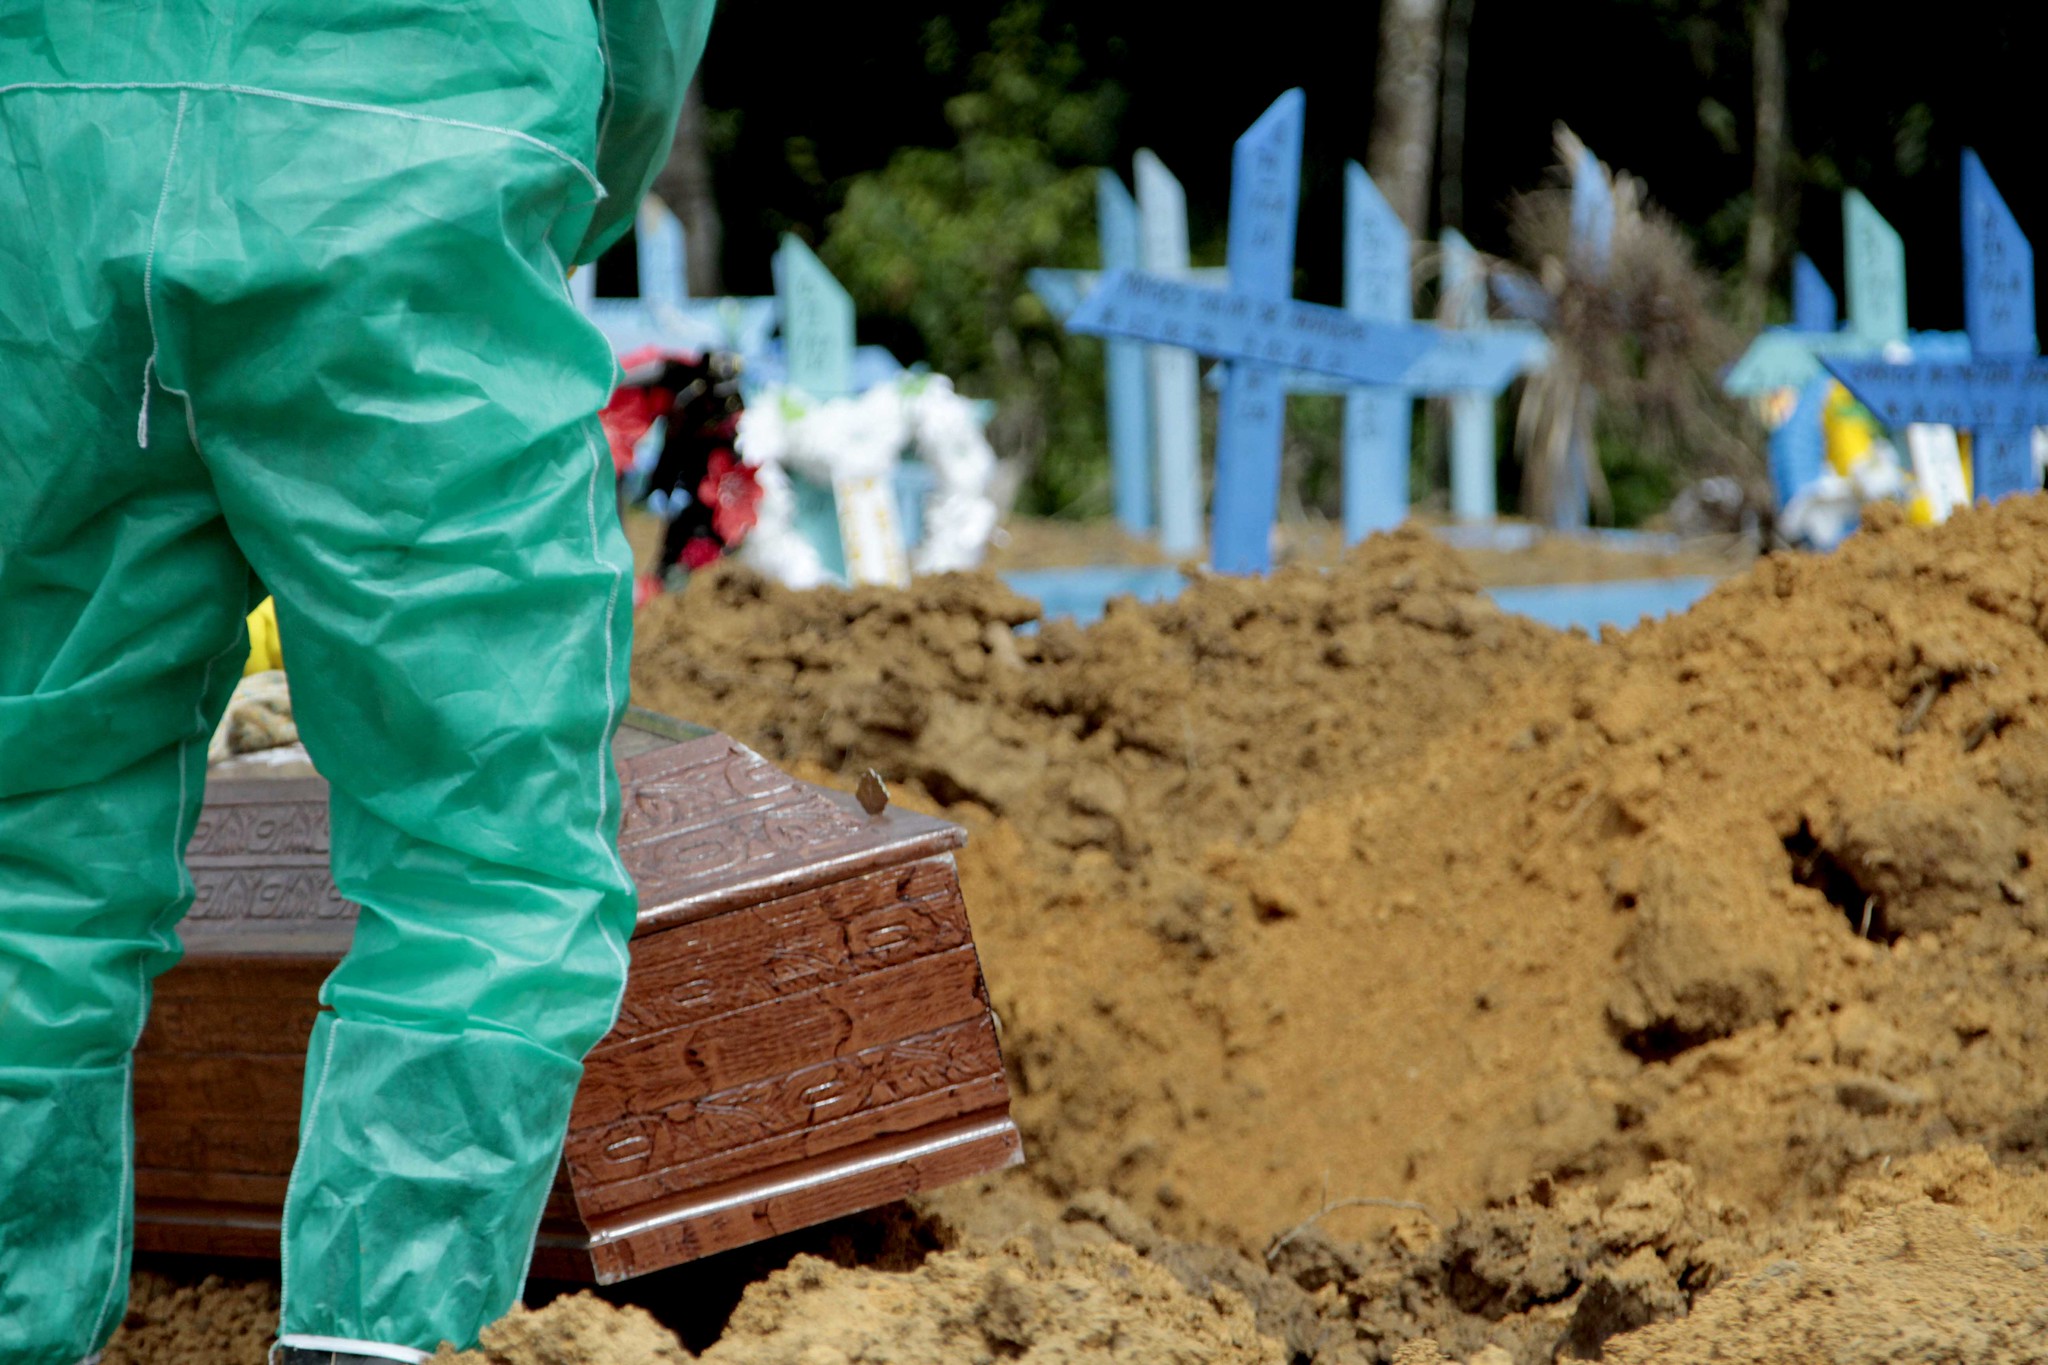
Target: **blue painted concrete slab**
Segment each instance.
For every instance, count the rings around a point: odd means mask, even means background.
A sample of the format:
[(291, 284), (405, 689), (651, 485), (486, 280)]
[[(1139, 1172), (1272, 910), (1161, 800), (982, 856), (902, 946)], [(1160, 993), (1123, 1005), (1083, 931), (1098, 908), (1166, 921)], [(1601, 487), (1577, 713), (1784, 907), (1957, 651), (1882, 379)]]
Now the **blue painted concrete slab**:
[(1494, 588), (1484, 590), (1501, 608), (1562, 630), (1576, 626), (1594, 633), (1604, 626), (1632, 627), (1645, 618), (1657, 618), (1685, 611), (1707, 593), (1718, 580), (1702, 576)]
[(1044, 620), (1070, 619), (1084, 625), (1100, 620), (1111, 597), (1128, 596), (1145, 603), (1168, 601), (1178, 596), (1187, 582), (1179, 570), (1169, 566), (1089, 566), (1081, 567), (1003, 572), (1002, 580), (1015, 591), (1042, 604)]
[[(1500, 607), (1561, 630), (1575, 626), (1596, 634), (1602, 626), (1632, 627), (1645, 617), (1662, 617), (1687, 609), (1714, 586), (1716, 579), (1702, 576), (1510, 587), (1485, 590)], [(1111, 597), (1128, 596), (1142, 602), (1170, 601), (1184, 589), (1187, 580), (1171, 566), (1088, 566), (1077, 568), (1012, 571), (1001, 576), (1013, 590), (1041, 602), (1045, 620), (1069, 619), (1084, 625), (1100, 620)]]

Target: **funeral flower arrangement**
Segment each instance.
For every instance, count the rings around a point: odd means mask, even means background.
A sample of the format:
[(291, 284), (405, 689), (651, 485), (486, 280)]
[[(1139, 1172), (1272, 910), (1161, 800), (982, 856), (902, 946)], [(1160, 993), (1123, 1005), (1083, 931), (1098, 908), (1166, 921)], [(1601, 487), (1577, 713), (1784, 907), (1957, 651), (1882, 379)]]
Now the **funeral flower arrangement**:
[(661, 590), (662, 579), (672, 570), (690, 571), (704, 567), (742, 543), (753, 525), (761, 491), (752, 470), (732, 450), (743, 407), (739, 357), (728, 353), (671, 351), (649, 347), (621, 358), (625, 380), (600, 415), (623, 501), (642, 501), (665, 525), (657, 571), (636, 584), (635, 605)]
[(913, 455), (930, 473), (930, 488), (922, 504), (923, 537), (909, 555), (912, 570), (921, 575), (977, 567), (997, 524), (997, 508), (989, 493), (998, 467), (975, 402), (960, 395), (943, 374), (907, 373), (856, 396), (820, 401), (787, 386), (770, 387), (753, 396), (741, 417), (735, 445), (742, 461), (753, 471), (760, 490), (754, 525), (739, 551), (741, 559), (791, 587), (809, 587), (835, 581), (817, 545), (798, 527), (796, 479), (826, 489), (858, 480), (892, 481), (905, 454)]

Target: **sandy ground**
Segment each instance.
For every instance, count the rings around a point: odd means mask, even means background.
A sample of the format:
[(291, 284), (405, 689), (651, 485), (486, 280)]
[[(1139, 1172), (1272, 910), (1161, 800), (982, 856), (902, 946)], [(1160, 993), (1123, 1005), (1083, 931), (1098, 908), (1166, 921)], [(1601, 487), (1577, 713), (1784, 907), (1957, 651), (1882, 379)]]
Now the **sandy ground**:
[[(2048, 1353), (2048, 727), (2048, 504), (2035, 498), (1925, 532), (1884, 519), (1830, 558), (1771, 557), (1730, 579), (1691, 612), (1599, 643), (1551, 632), (1492, 608), (1469, 561), (1415, 531), (1373, 540), (1326, 573), (1299, 566), (1263, 583), (1204, 581), (1167, 606), (1116, 605), (1099, 626), (1012, 633), (1034, 610), (985, 575), (924, 581), (907, 592), (787, 594), (735, 570), (706, 575), (642, 613), (634, 700), (724, 728), (810, 777), (843, 781), (875, 765), (911, 800), (969, 825), (961, 872), (1010, 1060), (1031, 1166), (876, 1217), (616, 1290), (652, 1317), (573, 1295), (495, 1327), (478, 1359), (505, 1365), (705, 1359), (717, 1361), (1552, 1361), (2030, 1361)], [(268, 1286), (146, 1281), (115, 1361), (241, 1360)]]

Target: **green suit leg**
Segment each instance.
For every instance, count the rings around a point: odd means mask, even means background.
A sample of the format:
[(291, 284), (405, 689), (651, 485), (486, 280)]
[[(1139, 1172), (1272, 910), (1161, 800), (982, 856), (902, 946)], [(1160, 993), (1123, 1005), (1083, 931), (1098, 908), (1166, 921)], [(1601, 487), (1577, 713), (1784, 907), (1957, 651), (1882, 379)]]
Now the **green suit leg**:
[(613, 507), (612, 473), (595, 418), (613, 377), (610, 350), (570, 303), (554, 237), (594, 195), (574, 165), (519, 140), (465, 128), (417, 124), (284, 102), (194, 97), (185, 129), (194, 153), (233, 162), (246, 189), (238, 202), (176, 189), (166, 204), (156, 297), (164, 413), (190, 422), (233, 536), (276, 599), (300, 734), (331, 787), (333, 869), (341, 893), (362, 907), (353, 947), (322, 990), (284, 1227), (283, 1333), (430, 1349), (445, 1338), (466, 1345), (519, 1294), (586, 1051), (610, 1028), (625, 977), (634, 894), (615, 850), (619, 797), (608, 745), (626, 697), (630, 623), (629, 556)]

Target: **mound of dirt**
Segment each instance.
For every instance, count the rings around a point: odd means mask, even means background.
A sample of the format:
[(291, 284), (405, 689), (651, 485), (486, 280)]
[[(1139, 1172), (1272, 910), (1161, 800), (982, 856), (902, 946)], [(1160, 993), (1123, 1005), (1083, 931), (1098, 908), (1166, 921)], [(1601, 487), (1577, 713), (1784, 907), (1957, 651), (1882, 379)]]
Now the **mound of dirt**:
[[(706, 577), (644, 615), (635, 689), (640, 702), (721, 725), (777, 758), (910, 779), (976, 832), (961, 869), (1015, 1074), (1034, 1173), (1057, 1193), (1109, 1189), (1177, 1236), (1219, 1238), (1249, 1250), (1331, 1200), (1396, 1197), (1450, 1210), (1508, 1196), (1540, 1172), (1618, 1182), (1681, 1158), (1716, 1196), (1762, 1213), (1825, 1210), (1851, 1171), (1962, 1136), (2024, 1158), (2047, 1147), (2048, 888), (2039, 869), (2048, 822), (2048, 733), (2037, 720), (2048, 683), (2048, 508), (2030, 499), (1922, 532), (1882, 515), (1836, 556), (1767, 559), (1684, 615), (1598, 643), (1537, 629), (1491, 609), (1457, 556), (1414, 530), (1371, 541), (1328, 576), (1298, 569), (1263, 583), (1201, 581), (1177, 604), (1116, 609), (1098, 628), (1011, 635), (1030, 609), (986, 578), (935, 579), (906, 593), (788, 594), (732, 571)], [(1324, 1226), (1355, 1239), (1387, 1218), (1369, 1202), (1333, 1212)]]
[[(1827, 1220), (1761, 1224), (1703, 1191), (1690, 1168), (1667, 1162), (1609, 1195), (1548, 1178), (1440, 1229), (1412, 1211), (1367, 1244), (1338, 1243), (1313, 1226), (1296, 1227), (1259, 1256), (1168, 1237), (1113, 1195), (1086, 1194), (1062, 1207), (986, 1186), (928, 1200), (1014, 1234), (997, 1241), (939, 1216), (927, 1228), (947, 1249), (888, 1269), (803, 1255), (752, 1285), (704, 1361), (730, 1365), (971, 1360), (1261, 1362), (1529, 1365), (1576, 1359), (1684, 1365), (1706, 1361), (2038, 1362), (2048, 1313), (2048, 1174), (2004, 1171), (1979, 1147), (1946, 1147), (1852, 1183)], [(477, 1352), (440, 1354), (445, 1365), (666, 1365), (694, 1358), (644, 1311), (579, 1293), (498, 1323)]]
[[(1964, 516), (1931, 534), (1883, 518), (1832, 558), (1772, 558), (1683, 615), (1552, 662), (1386, 787), (1362, 790), (1306, 812), (1279, 849), (1243, 859), (1243, 885), (1282, 919), (1246, 944), (1241, 978), (1300, 1001), (1341, 977), (1364, 1003), (1277, 1030), (1267, 1093), (1308, 1116), (1293, 1132), (1309, 1150), (1357, 1153), (1355, 1111), (1321, 1102), (1330, 1075), (1303, 1074), (1301, 1058), (1318, 1050), (1345, 1055), (1349, 1090), (1399, 1087), (1404, 1062), (1426, 1094), (1404, 1110), (1413, 1166), (1390, 1185), (1386, 1164), (1350, 1162), (1344, 1186), (1399, 1191), (1436, 1183), (1461, 1203), (1538, 1168), (1619, 1176), (1669, 1157), (1689, 1162), (1713, 1191), (1760, 1210), (1808, 1211), (1832, 1199), (1850, 1170), (1960, 1136), (2016, 1150), (2034, 1143), (2048, 1067), (2041, 1022), (2048, 1007), (2047, 813), (2031, 799), (2044, 751), (2039, 719), (2048, 684), (2048, 510), (2037, 500)], [(1413, 909), (1374, 933), (1400, 899)]]
[(1038, 1176), (1063, 1193), (1104, 1185), (1147, 1205), (1184, 1235), (1223, 1225), (1254, 1241), (1310, 1209), (1320, 1160), (1304, 1149), (1281, 1200), (1259, 1187), (1269, 1148), (1295, 1150), (1292, 1111), (1263, 1098), (1240, 1060), (1290, 1008), (1311, 1019), (1341, 1003), (1263, 996), (1245, 1021), (1225, 997), (1263, 989), (1260, 980), (1232, 983), (1264, 909), (1218, 869), (1285, 836), (1299, 810), (1379, 782), (1438, 735), (1469, 727), (1510, 680), (1595, 648), (1494, 609), (1452, 551), (1415, 530), (1372, 540), (1334, 573), (1289, 569), (1266, 581), (1203, 579), (1171, 605), (1118, 604), (1090, 630), (1055, 622), (1033, 637), (1012, 634), (1036, 609), (984, 576), (925, 579), (906, 592), (790, 593), (737, 569), (704, 576), (642, 614), (634, 684), (638, 703), (717, 725), (781, 761), (855, 775), (869, 766), (918, 789), (976, 830), (960, 868), (1017, 1087), (1016, 1108)]
[(852, 774), (869, 765), (919, 785), (944, 806), (975, 806), (1018, 823), (1035, 843), (1110, 853), (1121, 865), (1176, 860), (1214, 837), (1283, 833), (1294, 811), (1323, 793), (1348, 790), (1440, 729), (1474, 716), (1499, 678), (1526, 670), (1555, 651), (1561, 637), (1490, 606), (1457, 556), (1416, 530), (1374, 540), (1333, 573), (1286, 569), (1267, 580), (1203, 578), (1174, 603), (1144, 608), (1122, 600), (1088, 631), (1060, 621), (1021, 637), (1012, 628), (1036, 621), (1037, 607), (986, 574), (922, 578), (905, 590), (791, 592), (733, 565), (696, 577), (684, 593), (656, 600), (639, 615), (633, 690), (637, 703), (717, 725), (781, 761), (806, 759)]

